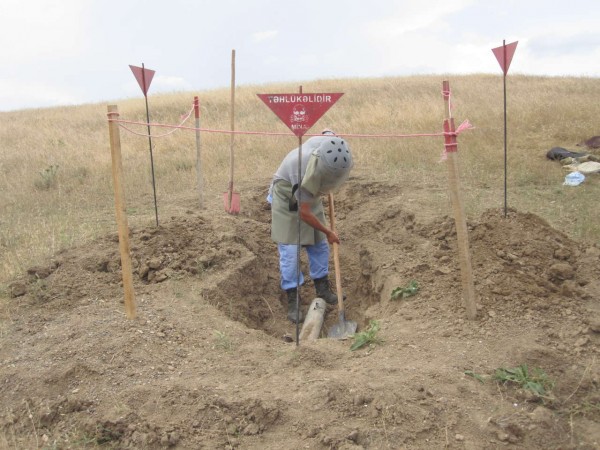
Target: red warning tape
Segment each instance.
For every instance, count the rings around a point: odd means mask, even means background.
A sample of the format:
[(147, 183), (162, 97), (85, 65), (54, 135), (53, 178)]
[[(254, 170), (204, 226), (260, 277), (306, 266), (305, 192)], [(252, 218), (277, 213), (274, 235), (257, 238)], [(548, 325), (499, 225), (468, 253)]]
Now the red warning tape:
[[(120, 127), (129, 132), (138, 136), (158, 138), (167, 136), (180, 129), (185, 130), (199, 131), (209, 133), (249, 135), (280, 136), (296, 136), (292, 133), (288, 132), (237, 131), (205, 128), (199, 128), (183, 125), (195, 110), (194, 105), (192, 108), (178, 125), (173, 125), (157, 123), (152, 123), (119, 119), (112, 117), (119, 114), (113, 113), (106, 114), (109, 116), (108, 121), (118, 123)], [(456, 130), (452, 131), (448, 124), (448, 130), (444, 121), (444, 132), (430, 133), (394, 134), (337, 133), (339, 136), (361, 138), (407, 138), (430, 137), (439, 137), (443, 136), (445, 139), (445, 149), (443, 159), (446, 153), (456, 151), (456, 136), (463, 131), (474, 128), (467, 119)], [(154, 135), (150, 135), (134, 131), (124, 125), (125, 124), (136, 125), (148, 127), (149, 126), (157, 128), (171, 128), (172, 130), (166, 133)], [(317, 134), (305, 134), (305, 136), (320, 136), (323, 134), (319, 133)], [(449, 91), (442, 94), (446, 96), (451, 96)]]

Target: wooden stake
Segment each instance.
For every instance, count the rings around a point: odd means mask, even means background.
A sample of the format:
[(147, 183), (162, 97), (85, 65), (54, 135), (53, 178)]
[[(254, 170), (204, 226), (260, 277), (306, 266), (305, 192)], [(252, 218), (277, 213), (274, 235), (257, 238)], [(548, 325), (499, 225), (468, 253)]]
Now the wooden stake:
[(136, 308), (133, 284), (132, 268), (129, 243), (129, 232), (122, 183), (123, 175), (119, 127), (117, 123), (109, 120), (118, 118), (119, 114), (116, 105), (108, 105), (109, 131), (112, 162), (112, 170), (117, 224), (118, 226), (119, 246), (121, 258), (122, 275), (125, 299), (125, 306), (127, 317), (133, 320), (136, 316)]
[(197, 183), (197, 187), (199, 198), (199, 206), (202, 210), (204, 206), (203, 187), (203, 182), (201, 160), (201, 148), (200, 125), (199, 98), (196, 95), (194, 98), (195, 121), (196, 135), (196, 165)]
[(235, 83), (235, 49), (232, 49), (231, 60), (231, 83), (230, 94), (231, 98), (230, 100), (231, 104), (230, 119), (230, 127), (231, 131), (230, 140), (230, 171), (228, 191), (228, 206), (231, 210), (233, 199), (233, 188), (234, 166), (234, 141), (235, 137), (233, 132), (235, 131)]
[(460, 189), (458, 162), (457, 144), (454, 121), (451, 117), (450, 104), (450, 90), (448, 81), (443, 81), (443, 94), (445, 105), (445, 109), (444, 132), (447, 133), (445, 141), (446, 145), (447, 164), (449, 177), (449, 186), (450, 194), (454, 215), (457, 234), (457, 239), (462, 282), (463, 300), (467, 313), (468, 319), (475, 319), (477, 315), (476, 300), (473, 277), (466, 219), (463, 200)]

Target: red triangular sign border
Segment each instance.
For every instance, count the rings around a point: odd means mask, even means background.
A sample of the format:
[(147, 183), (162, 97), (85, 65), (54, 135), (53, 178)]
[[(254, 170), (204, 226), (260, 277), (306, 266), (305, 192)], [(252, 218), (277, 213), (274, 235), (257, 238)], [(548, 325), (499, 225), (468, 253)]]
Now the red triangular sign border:
[(257, 94), (260, 99), (286, 124), (295, 135), (299, 137), (304, 135), (339, 99), (344, 93), (295, 93), (293, 94)]
[[(517, 47), (518, 41), (491, 49), (499, 63), (501, 68), (503, 71), (504, 75), (507, 75), (509, 67)], [(506, 49), (506, 60), (505, 62), (504, 55), (504, 49)]]
[(129, 66), (135, 77), (145, 97), (146, 96), (155, 72), (154, 70), (149, 69), (131, 65)]

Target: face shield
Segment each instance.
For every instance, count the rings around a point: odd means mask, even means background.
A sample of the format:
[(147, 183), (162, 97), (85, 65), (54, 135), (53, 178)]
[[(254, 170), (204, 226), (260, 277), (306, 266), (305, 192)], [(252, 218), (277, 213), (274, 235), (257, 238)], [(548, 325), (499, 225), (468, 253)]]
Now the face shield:
[(321, 182), (321, 186), (320, 190), (321, 194), (327, 194), (337, 190), (348, 178), (353, 165), (353, 160), (351, 152), (344, 139), (336, 136), (328, 136), (313, 153), (320, 158), (317, 167)]

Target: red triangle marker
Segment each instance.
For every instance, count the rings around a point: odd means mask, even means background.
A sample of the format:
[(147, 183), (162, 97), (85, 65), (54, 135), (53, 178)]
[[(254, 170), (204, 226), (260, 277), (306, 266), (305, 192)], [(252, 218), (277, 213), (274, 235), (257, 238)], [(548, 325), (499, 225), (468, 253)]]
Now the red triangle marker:
[(504, 75), (507, 75), (509, 67), (517, 47), (518, 41), (491, 49), (500, 65), (503, 71)]
[(156, 71), (140, 67), (129, 65), (129, 66), (133, 73), (145, 97), (146, 96), (155, 72)]
[(296, 93), (294, 94), (257, 94), (260, 99), (286, 124), (295, 135), (299, 137), (304, 135), (337, 101), (344, 93)]

